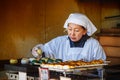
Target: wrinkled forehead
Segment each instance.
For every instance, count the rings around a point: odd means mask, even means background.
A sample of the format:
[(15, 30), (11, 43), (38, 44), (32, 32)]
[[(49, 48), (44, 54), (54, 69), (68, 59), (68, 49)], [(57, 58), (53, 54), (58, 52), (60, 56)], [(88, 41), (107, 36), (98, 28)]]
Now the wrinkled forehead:
[(85, 30), (87, 29), (83, 26), (78, 24), (72, 23), (68, 23), (68, 27), (66, 28), (72, 28), (81, 29), (81, 28)]

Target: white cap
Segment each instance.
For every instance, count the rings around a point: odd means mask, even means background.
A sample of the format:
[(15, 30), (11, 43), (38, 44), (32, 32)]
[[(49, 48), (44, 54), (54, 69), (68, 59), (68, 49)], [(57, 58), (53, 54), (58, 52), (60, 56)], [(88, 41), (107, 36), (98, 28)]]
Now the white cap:
[(64, 28), (67, 28), (68, 27), (68, 23), (72, 23), (80, 25), (87, 29), (87, 33), (89, 37), (90, 36), (97, 31), (97, 29), (93, 23), (92, 23), (88, 17), (83, 14), (77, 13), (74, 13), (70, 14), (64, 25)]

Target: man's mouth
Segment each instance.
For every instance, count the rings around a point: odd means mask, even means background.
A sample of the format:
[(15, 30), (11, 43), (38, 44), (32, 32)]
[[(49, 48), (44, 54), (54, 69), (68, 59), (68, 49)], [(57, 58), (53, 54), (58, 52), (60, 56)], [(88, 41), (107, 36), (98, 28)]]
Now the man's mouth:
[(75, 40), (76, 38), (71, 37), (71, 40)]

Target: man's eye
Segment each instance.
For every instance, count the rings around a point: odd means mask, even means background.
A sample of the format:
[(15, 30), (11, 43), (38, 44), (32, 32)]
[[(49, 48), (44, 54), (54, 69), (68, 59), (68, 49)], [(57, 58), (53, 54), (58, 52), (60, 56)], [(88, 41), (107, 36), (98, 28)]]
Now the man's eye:
[(73, 29), (68, 29), (70, 31)]
[(75, 30), (75, 32), (79, 32), (79, 30)]

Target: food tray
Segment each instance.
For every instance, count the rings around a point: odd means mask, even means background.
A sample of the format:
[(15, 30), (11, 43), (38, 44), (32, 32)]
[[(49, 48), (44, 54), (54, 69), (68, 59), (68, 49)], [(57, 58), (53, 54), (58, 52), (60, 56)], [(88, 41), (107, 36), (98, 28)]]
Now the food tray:
[(88, 65), (79, 66), (75, 66), (75, 68), (84, 68), (97, 67), (101, 67), (109, 64), (105, 63), (104, 64), (100, 64)]
[(103, 67), (104, 66), (109, 64), (103, 63), (105, 64), (101, 64), (89, 65), (79, 66), (73, 67), (75, 68), (64, 69), (54, 68), (44, 67), (40, 66), (43, 68), (47, 68), (52, 71), (63, 72), (72, 72), (78, 70), (84, 70), (97, 69), (102, 69)]
[(102, 69), (103, 67), (104, 66), (109, 65), (107, 64), (111, 62), (109, 61), (104, 61), (104, 63), (103, 64), (99, 64), (87, 65), (78, 66), (74, 66), (74, 68), (69, 68), (65, 69), (57, 67), (58, 68), (50, 67), (46, 67), (41, 65), (42, 64), (36, 63), (34, 64), (36, 65), (40, 65), (40, 67), (43, 68), (48, 68), (49, 70), (61, 72), (72, 72), (76, 70), (82, 70), (95, 69)]

